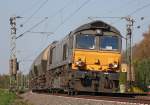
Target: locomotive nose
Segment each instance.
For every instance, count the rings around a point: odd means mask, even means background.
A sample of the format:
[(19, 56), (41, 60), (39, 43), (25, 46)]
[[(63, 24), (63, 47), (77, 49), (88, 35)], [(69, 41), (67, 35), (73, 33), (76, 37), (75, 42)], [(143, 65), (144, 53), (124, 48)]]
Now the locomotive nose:
[(76, 50), (74, 56), (74, 62), (72, 66), (72, 68), (77, 70), (78, 69), (83, 69), (93, 71), (110, 71), (108, 70), (114, 71), (114, 72), (119, 70), (119, 64), (120, 54), (118, 53), (104, 52), (106, 53), (102, 52), (92, 51)]

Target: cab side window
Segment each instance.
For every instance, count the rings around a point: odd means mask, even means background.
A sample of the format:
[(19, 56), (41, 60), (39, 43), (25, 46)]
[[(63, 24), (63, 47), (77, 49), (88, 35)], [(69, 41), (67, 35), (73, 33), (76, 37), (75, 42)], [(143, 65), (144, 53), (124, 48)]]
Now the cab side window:
[(67, 44), (64, 44), (63, 47), (63, 60), (66, 60), (67, 58)]
[(54, 50), (55, 47), (54, 47), (50, 49), (50, 54), (49, 58), (50, 56), (49, 60), (49, 64), (52, 64), (52, 61)]

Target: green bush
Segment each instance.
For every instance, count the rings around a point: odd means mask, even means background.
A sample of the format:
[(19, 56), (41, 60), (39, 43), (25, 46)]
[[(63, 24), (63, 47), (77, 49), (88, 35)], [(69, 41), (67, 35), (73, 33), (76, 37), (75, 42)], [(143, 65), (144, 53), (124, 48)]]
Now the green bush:
[(127, 73), (125, 72), (120, 72), (119, 79), (119, 84), (126, 84), (127, 77)]
[(136, 81), (138, 86), (146, 91), (147, 91), (147, 86), (150, 85), (150, 59), (142, 59), (144, 60), (136, 61), (134, 63), (135, 77)]
[(1, 89), (0, 90), (0, 105), (10, 105), (10, 103), (12, 103), (14, 101), (16, 96), (15, 93), (12, 93), (7, 90)]

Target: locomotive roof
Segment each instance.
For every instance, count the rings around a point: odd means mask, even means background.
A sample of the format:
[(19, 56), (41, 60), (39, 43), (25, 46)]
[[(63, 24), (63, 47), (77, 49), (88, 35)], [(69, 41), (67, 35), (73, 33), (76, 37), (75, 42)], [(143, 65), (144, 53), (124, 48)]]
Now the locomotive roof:
[(116, 34), (120, 35), (120, 31), (114, 27), (102, 21), (98, 20), (82, 25), (74, 30), (74, 34), (75, 33), (85, 30), (94, 29), (100, 29), (113, 32), (118, 33)]

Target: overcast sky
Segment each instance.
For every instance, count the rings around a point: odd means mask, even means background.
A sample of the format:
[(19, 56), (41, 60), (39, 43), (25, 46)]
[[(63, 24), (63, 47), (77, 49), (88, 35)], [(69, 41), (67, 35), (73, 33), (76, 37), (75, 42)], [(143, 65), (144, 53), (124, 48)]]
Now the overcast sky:
[[(132, 16), (135, 20), (133, 38), (133, 43), (138, 43), (142, 38), (142, 33), (147, 32), (150, 21), (150, 0), (5, 0), (1, 0), (0, 7), (0, 53), (0, 73), (9, 73), (9, 69), (10, 45), (10, 31), (9, 18), (12, 16), (20, 16), (25, 18), (17, 19), (17, 36), (21, 34), (29, 29), (42, 20), (46, 17), (49, 18), (43, 22), (36, 27), (32, 30), (24, 35), (24, 36), (17, 39), (17, 56), (20, 63), (20, 70), (25, 73), (28, 73), (30, 66), (32, 62), (39, 53), (50, 43), (55, 40), (59, 40), (68, 34), (72, 30), (85, 23), (94, 20), (102, 20), (114, 26), (119, 29), (123, 36), (125, 36), (126, 29), (125, 28), (126, 24), (126, 20), (107, 18), (96, 18), (88, 19), (88, 17), (122, 17), (127, 15), (132, 14)], [(32, 33), (34, 32), (51, 32), (55, 34), (44, 34)], [(140, 29), (135, 28), (139, 25), (141, 25)], [(144, 17), (144, 20), (141, 20), (141, 17)], [(23, 27), (19, 27), (22, 23)]]

